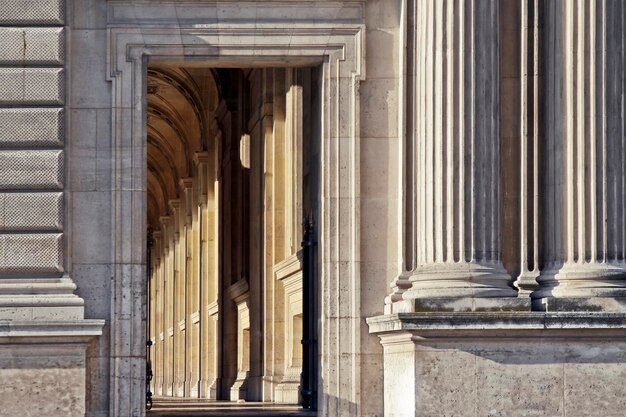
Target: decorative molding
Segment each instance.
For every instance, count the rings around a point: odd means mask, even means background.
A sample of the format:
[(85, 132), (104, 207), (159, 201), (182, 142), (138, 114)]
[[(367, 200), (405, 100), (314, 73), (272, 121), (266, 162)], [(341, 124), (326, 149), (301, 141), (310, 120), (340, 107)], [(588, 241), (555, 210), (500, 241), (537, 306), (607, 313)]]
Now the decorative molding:
[(219, 305), (217, 301), (210, 303), (207, 307), (207, 314), (212, 317), (216, 319), (218, 318), (219, 309)]
[(297, 273), (302, 273), (302, 259), (303, 253), (301, 249), (297, 253), (274, 265), (273, 270), (275, 276), (277, 280), (283, 280)]
[(220, 1), (216, 0), (202, 1), (158, 1), (158, 7), (154, 7), (155, 1), (112, 0), (108, 2), (109, 24), (117, 26), (128, 25), (167, 26), (226, 25), (230, 24), (239, 26), (254, 25), (284, 25), (286, 29), (301, 26), (309, 26), (325, 24), (336, 24), (359, 23), (364, 20), (364, 9), (362, 1), (317, 0), (312, 2), (298, 0), (290, 2), (274, 0), (261, 2), (247, 1)]
[(9, 339), (13, 343), (30, 343), (38, 339), (43, 340), (50, 343), (56, 337), (58, 342), (61, 338), (84, 339), (85, 342), (90, 341), (93, 337), (102, 335), (102, 329), (105, 324), (105, 320), (92, 320), (34, 321), (0, 320), (0, 342)]
[(248, 292), (249, 290), (249, 285), (246, 279), (242, 278), (234, 284), (233, 284), (226, 289), (226, 294), (233, 300)]
[(192, 313), (190, 317), (193, 324), (196, 324), (200, 322), (200, 312), (198, 311), (196, 311)]

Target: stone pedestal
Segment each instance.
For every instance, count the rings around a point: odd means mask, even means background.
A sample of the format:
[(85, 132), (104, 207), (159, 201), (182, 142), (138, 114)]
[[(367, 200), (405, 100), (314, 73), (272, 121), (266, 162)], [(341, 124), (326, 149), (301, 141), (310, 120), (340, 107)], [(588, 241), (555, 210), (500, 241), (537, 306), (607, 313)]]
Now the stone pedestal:
[(0, 381), (0, 416), (5, 417), (25, 416), (78, 417), (85, 417), (87, 396), (86, 376), (88, 371), (86, 352), (89, 343), (102, 332), (103, 320), (27, 321), (14, 320), (10, 321), (0, 320)]
[(298, 252), (276, 265), (273, 270), (275, 278), (283, 284), (284, 304), (284, 336), (283, 340), (284, 364), (282, 371), (282, 378), (275, 388), (275, 402), (295, 404), (299, 403), (300, 382), (302, 367), (302, 332), (303, 300), (302, 287), (303, 283), (302, 258), (302, 253)]
[(623, 415), (623, 380), (626, 375), (626, 315), (617, 313), (519, 313), (413, 313), (386, 315), (368, 319), (370, 332), (379, 336), (384, 350), (384, 416), (391, 417), (459, 415), (465, 417), (490, 415), (517, 416), (525, 415), (614, 416)]

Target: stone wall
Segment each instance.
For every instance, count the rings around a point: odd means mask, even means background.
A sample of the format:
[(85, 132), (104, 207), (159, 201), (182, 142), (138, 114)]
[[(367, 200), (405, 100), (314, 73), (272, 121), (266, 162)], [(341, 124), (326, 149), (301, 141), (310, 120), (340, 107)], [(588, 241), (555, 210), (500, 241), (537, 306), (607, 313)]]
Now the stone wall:
[[(147, 169), (146, 85), (148, 66), (159, 63), (239, 68), (315, 67), (319, 68), (319, 139), (319, 254), (319, 415), (399, 416), (449, 413), (456, 415), (593, 415), (595, 406), (603, 416), (622, 415), (622, 404), (625, 262), (624, 45), (625, 6), (619, 1), (460, 0), (266, 1), (0, 0), (0, 380), (6, 381), (0, 414), (13, 416), (27, 397), (34, 414), (58, 415), (118, 416), (143, 415), (145, 398)], [(41, 375), (50, 389), (62, 391), (68, 378), (75, 382), (65, 396), (36, 395)], [(269, 253), (256, 253), (256, 273), (273, 274)], [(197, 388), (209, 397), (212, 390), (196, 380)], [(257, 236), (256, 249), (272, 239)], [(212, 317), (219, 311), (213, 303), (205, 309)], [(26, 397), (13, 395), (23, 382)], [(588, 382), (585, 403), (580, 379)], [(273, 199), (269, 187), (259, 198)]]

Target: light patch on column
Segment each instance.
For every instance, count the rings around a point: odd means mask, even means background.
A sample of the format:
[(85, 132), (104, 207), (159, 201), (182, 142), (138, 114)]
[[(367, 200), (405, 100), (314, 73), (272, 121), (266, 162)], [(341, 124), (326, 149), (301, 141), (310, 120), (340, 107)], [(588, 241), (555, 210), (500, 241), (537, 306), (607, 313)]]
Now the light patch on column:
[(56, 273), (63, 272), (63, 256), (62, 252), (63, 234), (59, 233), (53, 234), (10, 234), (0, 235), (0, 275), (13, 274), (21, 274)]
[(6, 147), (33, 146), (62, 146), (64, 134), (64, 110), (60, 108), (8, 108), (0, 109), (0, 148)]
[(22, 151), (0, 151), (0, 189), (9, 190), (34, 189), (63, 189), (63, 184), (64, 162), (63, 151), (57, 150), (26, 150)]

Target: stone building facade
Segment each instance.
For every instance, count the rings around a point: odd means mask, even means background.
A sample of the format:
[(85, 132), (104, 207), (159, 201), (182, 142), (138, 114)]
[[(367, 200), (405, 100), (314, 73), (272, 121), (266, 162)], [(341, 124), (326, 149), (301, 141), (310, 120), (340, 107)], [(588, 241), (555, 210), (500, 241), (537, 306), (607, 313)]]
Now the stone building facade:
[(146, 364), (155, 372), (150, 388), (156, 395), (281, 403), (303, 403), (322, 416), (621, 416), (625, 414), (626, 340), (626, 3), (619, 0), (151, 0), (0, 0), (0, 415), (122, 417), (145, 416)]

